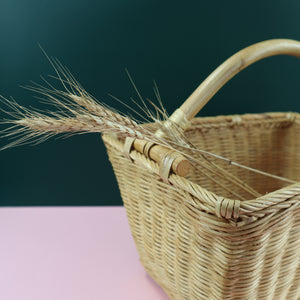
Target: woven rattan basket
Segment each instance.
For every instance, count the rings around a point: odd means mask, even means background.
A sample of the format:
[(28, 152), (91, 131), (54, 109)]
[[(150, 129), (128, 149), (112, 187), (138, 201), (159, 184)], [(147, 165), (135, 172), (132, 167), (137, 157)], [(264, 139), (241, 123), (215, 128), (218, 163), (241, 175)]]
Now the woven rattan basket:
[[(173, 299), (300, 299), (300, 183), (291, 184), (224, 163), (223, 167), (239, 178), (244, 180), (257, 191), (263, 195), (255, 199), (236, 200), (230, 199), (228, 192), (208, 179), (195, 169), (191, 169), (185, 178), (170, 171), (167, 178), (161, 178), (161, 165), (132, 148), (129, 155), (124, 150), (124, 141), (116, 136), (105, 134), (103, 138), (116, 175), (132, 232), (143, 266), (152, 277), (166, 292)], [(189, 122), (201, 108), (217, 91), (220, 87), (241, 70), (257, 60), (271, 55), (284, 54), (300, 56), (300, 42), (288, 40), (271, 40), (250, 46), (231, 57), (210, 75), (170, 119), (186, 128), (185, 134), (197, 148), (224, 156), (247, 166), (296, 181), (300, 178), (300, 119), (297, 113), (275, 113), (197, 118)], [(157, 129), (153, 124), (153, 132)]]

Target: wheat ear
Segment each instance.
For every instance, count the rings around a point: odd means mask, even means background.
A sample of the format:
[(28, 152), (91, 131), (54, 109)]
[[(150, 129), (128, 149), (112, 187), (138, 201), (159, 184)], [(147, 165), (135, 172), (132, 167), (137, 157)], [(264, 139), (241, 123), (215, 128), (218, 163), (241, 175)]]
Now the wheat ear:
[(55, 99), (63, 108), (67, 108), (69, 113), (73, 116), (65, 116), (68, 114), (56, 113), (51, 113), (52, 116), (48, 116), (44, 114), (31, 110), (29, 110), (13, 101), (2, 98), (3, 102), (12, 109), (12, 112), (5, 112), (14, 118), (1, 122), (12, 126), (2, 131), (2, 137), (8, 137), (15, 136), (16, 140), (0, 149), (2, 150), (7, 148), (34, 142), (34, 143), (38, 143), (58, 134), (65, 133), (103, 133), (108, 132), (113, 133), (117, 133), (121, 136), (127, 137), (127, 136), (140, 139), (152, 140), (155, 138), (153, 134), (134, 121), (105, 109), (102, 112), (103, 117), (97, 116), (87, 112), (62, 103), (60, 100)]

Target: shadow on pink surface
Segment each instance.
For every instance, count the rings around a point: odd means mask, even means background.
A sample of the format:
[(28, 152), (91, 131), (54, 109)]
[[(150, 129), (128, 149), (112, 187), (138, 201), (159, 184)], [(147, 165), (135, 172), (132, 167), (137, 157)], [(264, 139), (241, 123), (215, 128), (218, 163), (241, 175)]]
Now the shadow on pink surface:
[(146, 273), (146, 270), (145, 272), (147, 279), (150, 283), (149, 283), (152, 287), (152, 289), (157, 291), (158, 295), (162, 295), (160, 296), (162, 297), (157, 299), (168, 300), (169, 300), (168, 296), (167, 295), (161, 287), (154, 281), (150, 275)]

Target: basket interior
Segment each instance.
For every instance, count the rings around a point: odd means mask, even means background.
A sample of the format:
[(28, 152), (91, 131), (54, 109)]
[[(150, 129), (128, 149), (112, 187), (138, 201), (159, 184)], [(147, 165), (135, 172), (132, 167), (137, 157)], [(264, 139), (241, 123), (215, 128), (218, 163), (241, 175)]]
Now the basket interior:
[[(250, 115), (246, 115), (239, 117), (239, 122), (235, 122), (233, 117), (198, 118), (194, 119), (193, 124), (186, 132), (188, 139), (199, 149), (205, 150), (222, 156), (238, 163), (279, 176), (285, 177), (296, 181), (300, 179), (300, 125), (298, 121), (298, 116), (292, 121), (288, 119), (289, 115), (286, 113), (276, 113), (278, 114)], [(245, 182), (261, 194), (265, 194), (274, 191), (290, 184), (290, 183), (269, 177), (231, 165), (217, 158), (209, 157), (209, 159)], [(253, 198), (225, 179), (213, 176), (215, 181), (208, 177), (203, 175), (203, 173), (193, 167), (187, 178), (193, 182), (220, 196), (231, 198), (234, 196), (228, 190), (235, 191), (245, 199), (249, 199)], [(222, 188), (223, 184), (227, 189)]]

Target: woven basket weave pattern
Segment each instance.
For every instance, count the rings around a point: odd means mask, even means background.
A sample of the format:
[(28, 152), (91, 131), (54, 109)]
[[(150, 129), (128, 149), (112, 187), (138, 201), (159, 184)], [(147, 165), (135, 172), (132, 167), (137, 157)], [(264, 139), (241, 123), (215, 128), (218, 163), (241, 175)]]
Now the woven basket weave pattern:
[[(193, 168), (186, 179), (171, 173), (169, 179), (170, 183), (163, 182), (158, 175), (159, 165), (135, 151), (131, 152), (132, 161), (123, 155), (123, 142), (109, 135), (104, 135), (103, 138), (116, 175), (132, 232), (142, 263), (147, 271), (164, 289), (172, 299), (298, 299), (300, 295), (300, 201), (300, 185), (296, 184), (288, 186), (280, 181), (223, 163), (221, 166), (236, 175), (263, 195), (258, 199), (249, 199), (248, 195), (243, 195), (247, 200), (227, 203), (235, 203), (239, 218), (233, 218), (233, 212), (220, 213), (224, 199), (233, 198), (230, 194)], [(193, 119), (193, 125), (187, 130), (186, 135), (198, 149), (206, 150), (229, 158), (237, 162), (274, 174), (296, 180), (300, 174), (300, 126), (297, 114), (274, 113), (270, 114), (201, 118)], [(224, 183), (232, 190), (236, 189), (224, 180)]]

